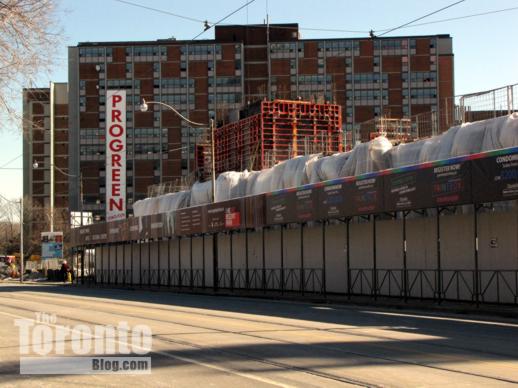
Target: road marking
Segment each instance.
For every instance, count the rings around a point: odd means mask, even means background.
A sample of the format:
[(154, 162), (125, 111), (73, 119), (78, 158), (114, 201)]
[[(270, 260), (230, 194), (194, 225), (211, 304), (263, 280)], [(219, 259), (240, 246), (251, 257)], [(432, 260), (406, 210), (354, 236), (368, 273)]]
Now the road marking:
[(511, 327), (515, 328), (518, 327), (518, 324), (509, 323), (503, 322), (498, 322), (478, 320), (467, 319), (461, 318), (445, 317), (428, 315), (423, 315), (404, 313), (396, 313), (364, 310), (359, 312), (363, 313), (377, 315), (381, 315), (401, 317), (405, 317), (423, 319), (428, 320), (451, 321), (455, 322), (470, 323), (490, 325), (494, 326)]
[[(294, 386), (277, 382), (276, 381), (246, 373), (237, 371), (219, 366), (196, 360), (188, 357), (180, 356), (161, 351), (152, 351), (152, 353), (161, 355), (166, 357), (201, 366), (248, 379), (280, 387), (294, 388)], [(0, 310), (0, 314), (16, 318), (35, 320), (23, 316), (5, 312)], [(129, 344), (122, 341), (115, 340), (116, 343), (127, 345)], [(59, 325), (47, 323), (45, 324), (57, 328)], [(79, 332), (73, 329), (70, 330), (82, 335), (86, 334), (83, 332)], [(134, 345), (131, 346), (136, 347), (144, 350), (148, 350), (141, 347)], [(90, 334), (91, 338), (95, 338), (95, 335)]]

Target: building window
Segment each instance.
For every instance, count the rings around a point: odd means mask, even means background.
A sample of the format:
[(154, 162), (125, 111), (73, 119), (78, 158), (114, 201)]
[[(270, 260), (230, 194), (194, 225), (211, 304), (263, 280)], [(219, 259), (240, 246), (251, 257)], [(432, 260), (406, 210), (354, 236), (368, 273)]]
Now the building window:
[(163, 88), (184, 88), (188, 87), (190, 88), (194, 87), (194, 79), (180, 78), (162, 78), (160, 82), (156, 78), (154, 81), (154, 87), (157, 88), (160, 86)]
[(208, 86), (211, 87), (226, 87), (241, 86), (241, 77), (216, 77), (215, 79), (213, 78), (209, 78), (208, 82)]
[(133, 57), (150, 56), (158, 56), (160, 53), (160, 47), (158, 46), (137, 46), (133, 48)]
[(354, 82), (359, 84), (366, 83), (372, 83), (387, 82), (388, 80), (388, 74), (386, 73), (381, 73), (374, 72), (376, 73), (355, 73), (354, 75), (350, 74), (346, 74), (346, 80), (350, 82), (350, 81), (354, 80)]
[(413, 99), (430, 98), (436, 98), (437, 96), (437, 92), (435, 88), (412, 88), (409, 93), (408, 89), (403, 89), (403, 96), (406, 97), (411, 96), (409, 97)]
[(219, 93), (215, 96), (213, 95), (209, 95), (209, 104), (217, 103), (218, 104), (237, 104), (241, 103), (242, 97), (241, 98), (241, 93)]
[(406, 72), (402, 74), (402, 78), (404, 82), (435, 82), (436, 80), (436, 72), (425, 72), (413, 71), (415, 72), (406, 73)]
[[(194, 95), (189, 95), (188, 98), (186, 94), (163, 94), (161, 98), (161, 101), (167, 104), (172, 105), (188, 104), (194, 104)], [(158, 96), (154, 96), (155, 101), (159, 101), (160, 97)]]
[[(105, 55), (105, 48), (103, 47), (80, 47), (79, 50), (79, 57), (81, 58), (86, 57), (84, 58), (95, 57), (104, 57)], [(108, 56), (111, 56), (111, 48), (110, 51), (110, 55)]]

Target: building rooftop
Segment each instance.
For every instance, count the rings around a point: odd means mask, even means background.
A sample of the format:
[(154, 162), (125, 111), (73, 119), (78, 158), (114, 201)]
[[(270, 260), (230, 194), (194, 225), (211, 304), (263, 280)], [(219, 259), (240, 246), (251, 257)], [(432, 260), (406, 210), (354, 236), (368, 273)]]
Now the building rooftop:
[[(101, 46), (123, 46), (167, 44), (174, 45), (195, 44), (212, 44), (216, 42), (227, 43), (243, 41), (236, 36), (236, 40), (230, 40), (226, 38), (221, 39), (225, 34), (231, 31), (240, 29), (245, 31), (249, 29), (267, 28), (267, 24), (255, 24), (241, 25), (237, 24), (235, 25), (229, 25), (215, 26), (215, 34), (216, 38), (212, 39), (207, 39), (193, 40), (189, 39), (185, 40), (179, 40), (172, 38), (159, 39), (150, 41), (115, 41), (93, 42), (79, 42), (76, 47)], [(408, 35), (398, 36), (385, 36), (372, 38), (368, 36), (363, 37), (325, 38), (315, 38), (299, 39), (299, 27), (297, 23), (283, 23), (279, 24), (269, 24), (270, 30), (279, 33), (271, 36), (271, 42), (294, 41), (321, 41), (344, 40), (367, 40), (374, 39), (385, 40), (409, 38), (425, 38), (429, 37), (450, 38), (449, 34)], [(289, 37), (282, 33), (285, 30), (292, 30), (296, 30), (297, 35)]]

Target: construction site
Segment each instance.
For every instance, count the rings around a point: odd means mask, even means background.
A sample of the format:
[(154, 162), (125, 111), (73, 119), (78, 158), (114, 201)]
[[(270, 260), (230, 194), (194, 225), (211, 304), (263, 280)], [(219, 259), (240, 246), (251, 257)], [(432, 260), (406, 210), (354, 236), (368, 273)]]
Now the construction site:
[[(83, 283), (233, 292), (335, 296), (360, 296), (459, 301), (474, 303), (518, 304), (517, 217), (518, 116), (513, 99), (506, 109), (481, 109), (476, 105), (487, 106), (487, 93), (482, 93), (455, 109), (461, 116), (441, 118), (432, 112), (409, 118), (397, 119), (381, 117), (357, 128), (359, 142), (351, 150), (345, 149), (341, 129), (341, 111), (338, 105), (284, 100), (264, 101), (240, 113), (241, 119), (215, 129), (215, 187), (212, 187), (210, 146), (200, 143), (198, 147), (201, 173), (195, 182), (171, 193), (160, 192), (134, 204), (134, 217), (121, 221), (91, 225), (73, 230), (73, 243)], [(488, 92), (493, 98), (513, 92), (514, 87)], [(438, 121), (453, 122), (447, 130), (440, 132)], [(482, 120), (468, 122), (475, 117)]]
[[(217, 174), (227, 171), (260, 170), (272, 167), (276, 164), (285, 160), (299, 156), (321, 153), (326, 155), (343, 151), (341, 106), (333, 104), (318, 104), (305, 101), (274, 100), (269, 102), (265, 100), (257, 103), (241, 112), (241, 119), (235, 122), (224, 125), (216, 129), (214, 142), (215, 150), (215, 168)], [(198, 168), (205, 173), (210, 172), (210, 144), (206, 143), (198, 147), (198, 153), (204, 157), (198, 159)]]

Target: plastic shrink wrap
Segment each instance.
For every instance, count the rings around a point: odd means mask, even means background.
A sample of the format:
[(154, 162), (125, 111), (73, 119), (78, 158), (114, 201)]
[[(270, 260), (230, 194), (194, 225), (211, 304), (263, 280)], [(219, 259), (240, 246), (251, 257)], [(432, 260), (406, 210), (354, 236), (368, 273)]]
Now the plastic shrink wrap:
[(342, 170), (347, 160), (350, 156), (351, 152), (338, 153), (317, 159), (312, 162), (309, 166), (308, 173), (309, 183), (317, 183), (323, 181), (339, 178)]
[(246, 188), (247, 195), (256, 195), (264, 193), (271, 191), (273, 176), (273, 168), (270, 168), (259, 171), (254, 171), (249, 177), (247, 183), (247, 190)]
[(318, 159), (318, 155), (309, 155), (307, 156), (299, 156), (282, 162), (273, 167), (273, 175), (270, 188), (270, 191), (278, 190), (288, 188), (297, 187), (309, 183), (308, 171), (313, 163)]
[(465, 123), (461, 125), (452, 127), (442, 134), (425, 140), (417, 141), (413, 143), (403, 144), (393, 148), (389, 153), (390, 157), (391, 167), (395, 167), (445, 159), (498, 149), (513, 147), (518, 145), (518, 112), (513, 114), (492, 119), (469, 123)]
[[(387, 138), (380, 136), (366, 143), (359, 144), (351, 151), (323, 157), (316, 155), (301, 156), (281, 162), (271, 168), (259, 171), (227, 172), (220, 174), (216, 181), (216, 202), (224, 200), (274, 191), (337, 178), (362, 174), (392, 168), (461, 156), (496, 149), (518, 146), (518, 112), (507, 116), (454, 126), (442, 134), (431, 138), (393, 147)], [(212, 196), (212, 181), (194, 183), (190, 192), (186, 191), (138, 201), (133, 205), (135, 216), (170, 212), (179, 208), (210, 203)]]
[(246, 169), (245, 171), (241, 172), (230, 171), (222, 173), (217, 177), (216, 182), (216, 196), (215, 201), (218, 202), (224, 201), (229, 199), (242, 197), (246, 195), (247, 184), (247, 180), (250, 174)]
[(191, 193), (190, 206), (194, 206), (206, 204), (212, 202), (212, 181), (209, 180), (204, 182), (198, 182), (194, 183), (191, 189)]
[(341, 170), (339, 176), (341, 177), (352, 176), (382, 170), (390, 167), (390, 164), (385, 155), (392, 147), (391, 142), (386, 137), (380, 136), (368, 142), (359, 144), (354, 147)]

